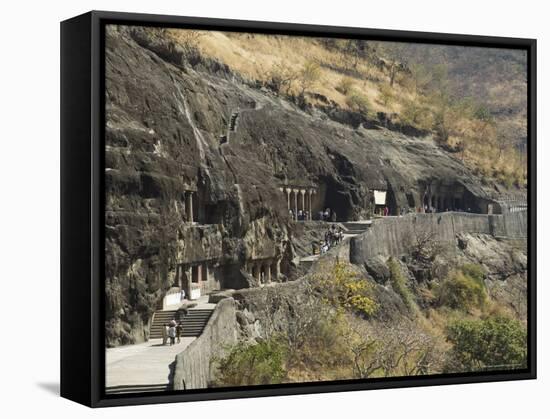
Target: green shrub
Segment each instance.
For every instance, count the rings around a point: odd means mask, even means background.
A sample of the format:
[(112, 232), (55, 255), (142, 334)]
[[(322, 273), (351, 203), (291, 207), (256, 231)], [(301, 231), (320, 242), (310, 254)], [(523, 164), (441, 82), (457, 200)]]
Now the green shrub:
[(379, 102), (383, 104), (385, 106), (390, 106), (394, 99), (394, 95), (393, 90), (388, 84), (383, 84), (380, 86), (378, 98)]
[(331, 306), (357, 312), (367, 316), (371, 316), (375, 314), (379, 306), (373, 298), (373, 292), (371, 284), (356, 274), (351, 268), (349, 264), (337, 262), (332, 267), (331, 272), (327, 275), (318, 275), (312, 278), (316, 287), (321, 293), (325, 302), (329, 303)]
[(352, 91), (348, 96), (346, 100), (346, 104), (354, 111), (362, 113), (367, 116), (371, 108), (370, 100), (364, 95), (358, 92)]
[(250, 344), (242, 341), (232, 348), (227, 356), (222, 359), (217, 361), (217, 376), (214, 386), (235, 386), (269, 384), (277, 384), (282, 382), (286, 376), (286, 372), (284, 367), (287, 351), (286, 347), (282, 340), (277, 338), (273, 338), (254, 344)]
[(436, 294), (438, 298), (439, 304), (455, 309), (466, 311), (475, 308), (482, 308), (486, 305), (487, 295), (483, 280), (484, 274), (483, 269), (478, 265), (469, 264), (462, 267), (456, 271), (451, 271), (448, 276), (436, 290)]
[(466, 264), (460, 267), (460, 269), (463, 274), (477, 281), (480, 285), (484, 286), (485, 271), (484, 270), (483, 266), (482, 266), (478, 264)]
[(394, 258), (390, 257), (387, 264), (390, 272), (390, 282), (394, 291), (401, 297), (405, 305), (411, 310), (415, 308), (415, 303), (412, 294), (406, 285), (406, 281), (404, 277), (398, 262)]
[(340, 81), (336, 87), (336, 90), (345, 95), (347, 95), (353, 90), (354, 82), (351, 78), (347, 77), (343, 77)]
[(451, 323), (447, 328), (447, 340), (453, 344), (450, 363), (446, 369), (456, 371), (472, 371), (486, 369), (510, 369), (525, 368), (527, 360), (527, 334), (525, 329), (519, 321), (502, 316), (498, 316), (482, 320), (461, 320)]

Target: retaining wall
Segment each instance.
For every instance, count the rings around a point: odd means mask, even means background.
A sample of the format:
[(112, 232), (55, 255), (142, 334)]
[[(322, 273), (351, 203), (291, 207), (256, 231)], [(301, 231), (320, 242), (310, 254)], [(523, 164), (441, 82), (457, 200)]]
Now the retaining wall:
[(367, 232), (350, 240), (350, 262), (357, 264), (361, 264), (367, 260), (378, 255), (387, 256), (402, 256), (408, 252), (412, 237), (423, 232), (431, 232), (435, 240), (444, 243), (454, 244), (458, 233), (475, 234), (487, 234), (496, 237), (519, 238), (526, 238), (528, 229), (527, 216), (527, 210), (499, 215), (474, 214), (451, 212), (431, 214), (410, 214), (400, 217), (388, 217), (375, 220)]
[(202, 334), (194, 341), (182, 352), (176, 356), (176, 360), (173, 384), (175, 390), (183, 390), (207, 388), (211, 377), (211, 360), (215, 357), (223, 355), (223, 351), (227, 347), (237, 343), (237, 329), (235, 303), (234, 298), (227, 298), (220, 301), (217, 305)]

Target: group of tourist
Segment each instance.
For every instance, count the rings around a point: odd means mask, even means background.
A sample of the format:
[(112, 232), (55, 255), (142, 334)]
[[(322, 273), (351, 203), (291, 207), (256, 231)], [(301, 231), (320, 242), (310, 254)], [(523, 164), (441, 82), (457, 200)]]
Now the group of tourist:
[(319, 211), (318, 216), (320, 221), (329, 221), (336, 222), (337, 218), (336, 212), (330, 209), (331, 208), (327, 208), (323, 211)]
[[(326, 208), (324, 211), (322, 210), (318, 212), (318, 220), (323, 221), (329, 221), (336, 222), (337, 218), (336, 212), (330, 209), (331, 208)], [(293, 209), (289, 209), (289, 215), (292, 219), (296, 219), (299, 221), (306, 221), (310, 219), (310, 212), (308, 211), (298, 210), (296, 217)]]
[(162, 335), (163, 341), (163, 345), (167, 345), (168, 341), (169, 341), (170, 346), (181, 342), (181, 338), (183, 334), (183, 326), (182, 322), (178, 323), (174, 320), (171, 320), (170, 323), (163, 325)]
[(327, 252), (330, 248), (342, 242), (344, 234), (342, 227), (339, 227), (332, 223), (332, 226), (325, 232), (324, 236), (324, 240), (322, 240), (317, 243), (316, 241), (312, 242), (312, 250), (313, 254), (323, 254)]
[[(464, 209), (460, 208), (456, 208), (450, 209), (448, 208), (439, 210), (439, 209), (430, 205), (426, 205), (423, 207), (417, 207), (416, 210), (417, 213), (430, 213), (447, 212), (451, 211), (462, 212), (472, 212), (470, 208)], [(406, 209), (408, 208), (402, 207), (400, 215), (405, 215), (405, 214), (413, 212), (410, 208)]]
[[(305, 221), (309, 220), (310, 216), (310, 215), (309, 211), (298, 210), (297, 215), (297, 220), (300, 221)], [(295, 219), (294, 212), (292, 209), (289, 209), (289, 214), (292, 219)]]

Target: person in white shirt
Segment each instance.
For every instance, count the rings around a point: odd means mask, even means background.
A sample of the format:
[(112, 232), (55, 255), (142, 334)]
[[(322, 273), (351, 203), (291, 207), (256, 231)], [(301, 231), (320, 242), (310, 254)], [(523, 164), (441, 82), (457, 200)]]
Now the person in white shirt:
[(171, 325), (168, 330), (168, 336), (170, 339), (170, 346), (171, 346), (175, 344), (176, 332), (176, 327), (173, 325)]

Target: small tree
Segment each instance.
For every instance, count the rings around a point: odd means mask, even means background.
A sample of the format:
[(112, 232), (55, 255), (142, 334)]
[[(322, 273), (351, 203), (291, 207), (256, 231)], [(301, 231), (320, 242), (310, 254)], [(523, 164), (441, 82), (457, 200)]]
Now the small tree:
[(424, 92), (427, 87), (432, 79), (432, 75), (424, 65), (419, 63), (410, 63), (409, 68), (413, 84), (414, 94), (416, 95)]
[(286, 375), (285, 365), (286, 353), (286, 349), (282, 341), (274, 337), (255, 344), (241, 342), (234, 346), (224, 358), (214, 361), (217, 367), (217, 375), (214, 384), (216, 386), (236, 386), (270, 384), (279, 384), (285, 379)]
[(294, 70), (288, 66), (287, 66), (282, 63), (279, 63), (274, 65), (271, 69), (268, 74), (268, 83), (272, 89), (279, 93), (283, 92), (284, 94), (289, 95), (292, 89), (294, 84), (299, 77), (299, 72)]
[(421, 96), (417, 96), (412, 99), (405, 98), (402, 103), (400, 117), (402, 121), (410, 125), (415, 126), (426, 129), (431, 127), (431, 114), (427, 106), (421, 102)]
[(431, 98), (433, 113), (433, 127), (438, 139), (442, 143), (447, 143), (451, 134), (451, 125), (455, 119), (451, 114), (451, 100), (449, 92), (449, 83), (447, 73), (447, 67), (444, 65), (436, 65), (432, 71), (432, 76), (433, 93)]
[(304, 96), (306, 91), (312, 88), (319, 80), (321, 76), (321, 69), (318, 63), (314, 61), (307, 61), (300, 72), (299, 77), (299, 81), (301, 89), (300, 96)]
[(394, 98), (393, 90), (390, 85), (384, 84), (382, 84), (380, 88), (378, 97), (381, 104), (385, 106), (389, 106), (393, 102)]
[(452, 357), (446, 369), (453, 371), (473, 371), (491, 368), (511, 369), (524, 368), (527, 363), (527, 332), (519, 321), (502, 316), (497, 316), (481, 320), (461, 320), (451, 323), (447, 328), (447, 340), (453, 344)]
[(361, 58), (365, 53), (367, 49), (366, 41), (360, 40), (345, 40), (341, 48), (342, 53), (341, 56), (342, 61), (346, 69), (351, 70), (357, 70), (358, 65)]
[(354, 80), (349, 77), (343, 77), (340, 81), (336, 88), (336, 90), (345, 95), (347, 95), (352, 92), (354, 85)]
[(401, 64), (403, 60), (403, 56), (405, 45), (400, 43), (388, 42), (383, 44), (383, 51), (388, 61), (386, 66), (388, 73), (390, 87), (393, 87), (398, 73), (401, 69)]
[(351, 109), (356, 112), (359, 112), (367, 116), (371, 108), (372, 107), (368, 98), (364, 95), (360, 93), (352, 90), (346, 99), (346, 103), (349, 107)]
[(443, 357), (435, 339), (421, 330), (412, 322), (406, 321), (390, 324), (376, 323), (372, 325), (352, 321), (350, 334), (346, 337), (348, 347), (352, 354), (353, 370), (356, 378), (367, 378), (381, 376), (407, 376), (432, 373), (441, 371), (443, 363)]
[(376, 313), (378, 306), (373, 297), (373, 288), (366, 280), (353, 271), (350, 265), (340, 262), (335, 262), (328, 274), (313, 276), (313, 285), (321, 294), (324, 300), (332, 306), (338, 309), (343, 309), (353, 311), (364, 315), (371, 316)]
[(401, 270), (401, 268), (397, 260), (390, 256), (387, 263), (390, 273), (390, 282), (394, 291), (400, 296), (402, 300), (405, 305), (409, 310), (413, 310), (416, 306), (413, 296), (406, 283), (406, 280)]
[(451, 271), (449, 275), (436, 290), (436, 294), (440, 304), (454, 309), (465, 310), (469, 310), (475, 308), (482, 308), (486, 305), (487, 295), (483, 281), (473, 278), (462, 270)]
[(177, 36), (180, 44), (187, 53), (197, 50), (200, 42), (201, 37), (205, 36), (205, 31), (191, 30), (179, 30), (173, 32), (177, 34)]

